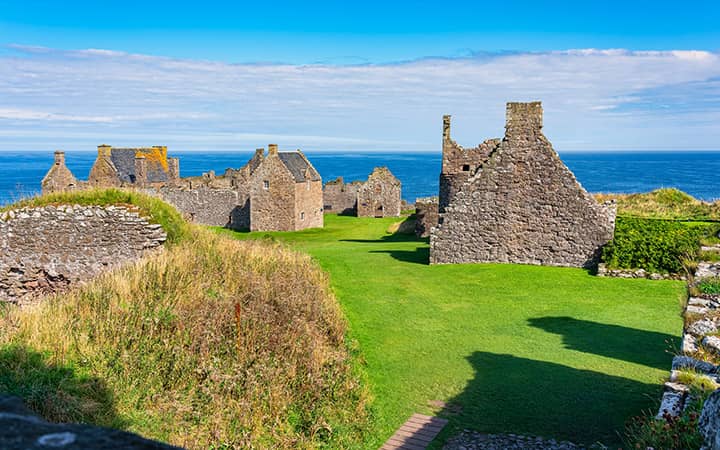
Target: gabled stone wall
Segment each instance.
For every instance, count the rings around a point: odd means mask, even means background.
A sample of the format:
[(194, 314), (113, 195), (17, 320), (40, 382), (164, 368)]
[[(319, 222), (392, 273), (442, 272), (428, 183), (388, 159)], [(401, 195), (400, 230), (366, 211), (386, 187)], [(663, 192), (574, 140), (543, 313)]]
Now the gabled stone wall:
[(357, 213), (358, 217), (398, 217), (401, 213), (401, 182), (385, 167), (376, 167), (370, 175), (365, 183), (358, 189), (357, 196)]
[(145, 219), (123, 207), (113, 207), (68, 205), (18, 209), (0, 214), (0, 301), (24, 302), (39, 294), (44, 294), (64, 289), (73, 284), (90, 278), (112, 267), (138, 259), (146, 252), (160, 246), (166, 239), (166, 235), (160, 225), (151, 224)]
[(41, 182), (41, 188), (43, 194), (73, 190), (80, 188), (81, 185), (68, 168), (65, 163), (65, 153), (61, 151), (56, 151), (54, 155), (54, 164), (45, 176)]
[(292, 231), (296, 230), (295, 215), (295, 182), (291, 174), (277, 155), (277, 150), (271, 150), (263, 162), (252, 174), (249, 191), (250, 195), (250, 230), (255, 231)]
[(444, 211), (440, 211), (439, 225), (431, 233), (430, 263), (504, 262), (564, 266), (589, 267), (596, 265), (602, 247), (613, 237), (615, 213), (614, 207), (597, 203), (579, 184), (572, 173), (562, 162), (542, 132), (542, 108), (539, 102), (526, 103), (508, 103), (507, 108), (507, 121), (505, 137), (477, 169), (473, 176), (461, 185)]

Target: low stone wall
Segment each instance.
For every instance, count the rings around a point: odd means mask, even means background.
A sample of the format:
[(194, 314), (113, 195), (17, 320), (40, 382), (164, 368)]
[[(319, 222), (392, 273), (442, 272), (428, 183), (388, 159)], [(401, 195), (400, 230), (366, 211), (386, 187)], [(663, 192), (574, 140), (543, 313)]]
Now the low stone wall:
[(643, 278), (655, 280), (684, 280), (687, 278), (680, 274), (664, 274), (644, 271), (644, 269), (638, 269), (634, 270), (628, 269), (608, 269), (605, 263), (599, 263), (597, 270), (597, 276), (602, 277), (627, 278)]
[(150, 223), (136, 213), (124, 207), (67, 205), (19, 209), (6, 212), (0, 215), (0, 301), (23, 302), (39, 295), (61, 290), (76, 282), (88, 279), (111, 267), (140, 258), (144, 253), (163, 244), (167, 237), (160, 225)]
[(436, 226), (437, 226), (439, 217), (439, 210), (438, 197), (431, 197), (427, 198), (421, 198), (417, 199), (415, 204), (416, 216), (416, 224), (415, 233), (417, 237), (422, 238), (429, 237), (431, 229)]

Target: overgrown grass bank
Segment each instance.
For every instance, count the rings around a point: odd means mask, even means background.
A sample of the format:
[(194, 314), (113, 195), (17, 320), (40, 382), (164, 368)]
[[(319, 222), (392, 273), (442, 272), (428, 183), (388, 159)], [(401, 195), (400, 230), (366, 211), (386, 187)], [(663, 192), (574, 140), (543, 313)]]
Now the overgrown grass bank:
[(695, 221), (706, 220), (720, 220), (720, 202), (705, 202), (698, 200), (686, 193), (674, 188), (664, 188), (646, 193), (624, 194), (595, 194), (595, 198), (600, 201), (615, 200), (617, 204), (619, 216), (680, 220), (691, 220)]
[(22, 309), (5, 309), (0, 318), (0, 391), (20, 395), (32, 409), (51, 421), (86, 422), (130, 430), (144, 436), (192, 448), (352, 448), (362, 445), (368, 421), (367, 393), (345, 337), (346, 324), (323, 271), (309, 257), (270, 242), (241, 242), (175, 221), (178, 214), (154, 199), (118, 191), (52, 196), (27, 203), (33, 205), (96, 202), (135, 204), (160, 223), (177, 223), (176, 243), (158, 254), (98, 278), (87, 285)]
[(469, 264), (428, 266), (428, 240), (417, 240), (411, 235), (386, 233), (398, 219), (376, 219), (325, 215), (325, 228), (291, 233), (237, 233), (221, 230), (239, 239), (262, 239), (267, 235), (311, 254), (330, 275), (331, 283), (349, 321), (351, 336), (358, 339), (374, 397), (375, 429), (367, 448), (377, 448), (413, 413), (439, 414), (450, 419), (449, 425), (434, 445), (438, 446), (452, 434), (466, 427), (485, 432), (521, 433), (568, 439), (588, 444), (597, 441), (619, 445), (626, 420), (656, 406), (682, 330), (681, 308), (685, 285), (680, 282), (599, 278), (579, 269), (500, 264)]
[(107, 206), (111, 205), (124, 206), (136, 210), (150, 222), (162, 225), (168, 236), (168, 243), (177, 243), (189, 237), (190, 227), (183, 219), (180, 213), (174, 208), (158, 198), (133, 191), (117, 189), (90, 189), (76, 191), (55, 193), (29, 198), (0, 208), (0, 212), (23, 207), (36, 207), (79, 204), (80, 205), (90, 205)]

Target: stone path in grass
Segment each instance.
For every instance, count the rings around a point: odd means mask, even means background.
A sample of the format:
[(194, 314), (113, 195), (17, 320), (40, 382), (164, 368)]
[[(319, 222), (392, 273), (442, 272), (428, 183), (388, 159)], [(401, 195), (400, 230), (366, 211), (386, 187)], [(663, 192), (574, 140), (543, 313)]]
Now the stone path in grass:
[(551, 439), (546, 439), (513, 434), (484, 434), (468, 430), (465, 431), (450, 439), (448, 441), (443, 448), (445, 450), (579, 450), (584, 448), (570, 442)]
[(448, 422), (446, 419), (418, 414), (413, 414), (395, 433), (381, 448), (381, 450), (425, 450), (430, 442), (431, 442)]

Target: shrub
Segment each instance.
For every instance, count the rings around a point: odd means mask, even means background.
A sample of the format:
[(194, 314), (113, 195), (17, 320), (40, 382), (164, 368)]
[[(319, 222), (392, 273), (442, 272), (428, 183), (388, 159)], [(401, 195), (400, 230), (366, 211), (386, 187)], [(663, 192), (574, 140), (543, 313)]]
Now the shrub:
[[(0, 317), (0, 327), (7, 331), (0, 336), (0, 371), (12, 368), (12, 377), (0, 378), (13, 393), (34, 393), (30, 406), (56, 403), (53, 408), (40, 410), (49, 420), (90, 421), (100, 425), (119, 427), (156, 439), (193, 448), (344, 448), (361, 446), (367, 421), (366, 394), (345, 340), (345, 323), (324, 273), (311, 259), (272, 242), (240, 242), (197, 228), (190, 228), (192, 236), (156, 255), (100, 277), (78, 289), (49, 298), (34, 307), (11, 309)], [(31, 362), (14, 362), (29, 352), (12, 349), (33, 349)], [(56, 375), (39, 377), (37, 368)]]
[(603, 259), (610, 268), (633, 269), (641, 268), (653, 272), (663, 272), (678, 273), (683, 271), (683, 259), (695, 260), (698, 254), (701, 239), (707, 232), (707, 228), (700, 226), (689, 226), (683, 223), (661, 220), (617, 217), (614, 238), (603, 250)]

